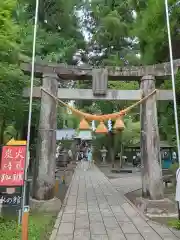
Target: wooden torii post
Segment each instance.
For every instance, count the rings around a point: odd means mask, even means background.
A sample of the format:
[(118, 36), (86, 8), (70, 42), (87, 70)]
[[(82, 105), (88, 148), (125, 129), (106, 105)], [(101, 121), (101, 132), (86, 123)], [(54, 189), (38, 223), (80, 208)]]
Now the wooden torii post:
[[(33, 188), (32, 197), (38, 200), (48, 200), (54, 198), (55, 171), (55, 167), (56, 141), (57, 117), (56, 102), (53, 98), (46, 94), (47, 93), (41, 92), (41, 104), (39, 125), (38, 132), (37, 151), (37, 155), (34, 168), (33, 177)], [(42, 85), (44, 88), (56, 97), (57, 97), (58, 87), (58, 79), (57, 74), (43, 74)]]
[[(38, 76), (43, 78), (43, 87), (56, 97), (66, 100), (121, 100), (128, 100), (135, 101), (139, 100), (155, 88), (155, 80), (160, 83), (164, 80), (170, 79), (171, 73), (169, 63), (164, 63), (151, 66), (131, 67), (116, 68), (112, 67), (108, 67), (104, 70), (99, 69), (95, 70), (90, 67), (85, 68), (81, 67), (68, 66), (55, 64), (48, 65), (40, 64), (36, 64), (35, 71)], [(41, 87), (34, 87), (33, 98), (41, 98), (41, 106), (37, 153), (37, 164), (36, 171), (34, 175), (34, 186), (33, 197), (38, 200), (46, 200), (54, 198), (55, 172), (55, 145), (56, 141), (55, 137), (56, 125), (56, 102), (49, 96), (41, 92)], [(144, 166), (142, 173), (143, 183), (143, 194), (153, 199), (163, 199), (163, 186), (160, 159), (159, 134), (158, 131), (157, 117), (156, 100), (173, 100), (172, 90), (161, 90), (157, 92), (156, 96), (153, 96), (141, 105), (140, 115), (141, 117), (141, 150), (143, 166)], [(64, 80), (93, 80), (93, 89), (68, 89), (58, 88), (58, 77)], [(106, 78), (117, 81), (141, 81), (140, 90), (117, 90), (107, 89), (107, 80)], [(21, 68), (25, 73), (29, 73), (31, 70), (31, 65), (28, 63), (22, 63)], [(174, 67), (176, 73), (180, 64), (180, 60), (174, 60)], [(24, 89), (24, 97), (29, 97), (30, 89)], [(97, 71), (98, 76), (94, 75)], [(100, 80), (101, 84), (96, 81)]]
[[(156, 95), (153, 95), (145, 101), (140, 105), (140, 112), (141, 134), (141, 156), (143, 165), (142, 172), (142, 189), (143, 197), (149, 197), (154, 200), (158, 199), (162, 199), (164, 197), (163, 190), (162, 172), (161, 161), (160, 146), (160, 142), (158, 124), (157, 114), (156, 99)], [(142, 97), (144, 97), (151, 93), (155, 88), (155, 78), (151, 75), (147, 75), (142, 78), (141, 81), (140, 87), (142, 91)]]

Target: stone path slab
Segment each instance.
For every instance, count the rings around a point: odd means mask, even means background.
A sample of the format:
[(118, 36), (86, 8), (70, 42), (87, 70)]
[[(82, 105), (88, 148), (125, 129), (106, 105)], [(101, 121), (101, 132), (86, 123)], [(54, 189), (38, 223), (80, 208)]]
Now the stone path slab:
[(76, 169), (63, 206), (56, 221), (50, 240), (153, 240), (175, 240), (180, 239), (179, 232), (173, 231), (166, 227), (145, 220), (133, 206), (124, 198), (123, 193), (119, 193), (101, 171), (95, 166), (85, 172), (79, 164)]

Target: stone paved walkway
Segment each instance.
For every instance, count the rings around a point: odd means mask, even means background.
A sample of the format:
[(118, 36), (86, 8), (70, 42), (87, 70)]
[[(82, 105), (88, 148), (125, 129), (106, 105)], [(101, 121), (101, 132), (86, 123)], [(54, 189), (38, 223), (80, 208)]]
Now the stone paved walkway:
[(116, 190), (102, 172), (95, 166), (91, 170), (85, 171), (78, 166), (76, 170), (70, 186), (63, 206), (59, 214), (51, 236), (50, 240), (144, 240), (171, 240), (180, 239), (179, 231), (173, 231), (166, 227), (154, 223), (150, 221), (147, 222), (129, 202)]

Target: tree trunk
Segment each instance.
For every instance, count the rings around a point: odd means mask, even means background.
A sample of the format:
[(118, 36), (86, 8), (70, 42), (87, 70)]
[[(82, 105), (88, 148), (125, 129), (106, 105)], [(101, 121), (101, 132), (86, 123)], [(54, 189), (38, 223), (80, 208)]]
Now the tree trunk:
[[(157, 116), (156, 99), (156, 94), (152, 95), (154, 96), (149, 97), (146, 101), (142, 103), (140, 108), (141, 126), (141, 156), (143, 168), (142, 169), (142, 191), (144, 197), (149, 197), (154, 200), (161, 199), (164, 197), (163, 190), (162, 172), (161, 161), (160, 146), (159, 142), (160, 142), (159, 136)], [(141, 83), (142, 97), (145, 97), (155, 89), (155, 80), (153, 76), (143, 76)]]
[[(40, 200), (48, 200), (54, 197), (55, 173), (56, 161), (55, 157), (56, 149), (56, 128), (57, 116), (56, 101), (50, 96), (42, 91), (40, 117), (38, 137), (37, 146), (37, 151), (36, 160), (33, 179), (33, 198)], [(43, 75), (43, 87), (53, 95), (57, 97), (58, 87), (57, 76), (53, 74)]]

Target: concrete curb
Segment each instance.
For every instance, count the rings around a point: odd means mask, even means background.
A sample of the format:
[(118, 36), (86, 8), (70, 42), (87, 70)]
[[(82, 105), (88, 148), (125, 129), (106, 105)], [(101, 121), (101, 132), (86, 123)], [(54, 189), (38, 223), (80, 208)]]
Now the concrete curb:
[[(64, 210), (66, 206), (67, 202), (70, 192), (72, 186), (73, 180), (75, 177), (76, 170), (75, 169), (73, 175), (73, 176), (71, 180), (71, 182), (66, 193), (64, 200), (62, 204), (58, 215), (52, 231), (52, 233), (49, 240), (55, 240), (56, 238), (59, 227), (62, 217), (62, 216), (64, 212)], [(76, 169), (78, 167), (74, 168)]]
[[(143, 219), (144, 220), (145, 220), (150, 227), (156, 232), (154, 228), (150, 225), (152, 223), (157, 225), (158, 226), (163, 226), (170, 230), (174, 236), (178, 237), (173, 231), (173, 229), (163, 224), (159, 223), (156, 222), (150, 219), (143, 214), (129, 199), (123, 194), (122, 195), (127, 202), (129, 204), (136, 210)], [(112, 186), (114, 190), (115, 189), (118, 192), (116, 188), (113, 185), (106, 175), (98, 168), (104, 176)], [(128, 192), (128, 193), (139, 190), (140, 189), (142, 188), (136, 188), (138, 189)]]
[[(143, 219), (144, 219), (146, 222), (150, 219), (146, 217), (134, 204), (124, 195), (123, 196), (128, 203), (136, 210)], [(138, 188), (137, 190), (139, 190)], [(135, 189), (134, 191), (136, 191)]]
[[(135, 206), (123, 193), (122, 195), (127, 202), (136, 210), (143, 219), (147, 222), (149, 219)], [(119, 193), (115, 187), (113, 185), (106, 175), (101, 171), (102, 173), (111, 185), (112, 185), (113, 189), (114, 189)], [(135, 190), (133, 191), (139, 190), (139, 188)]]

